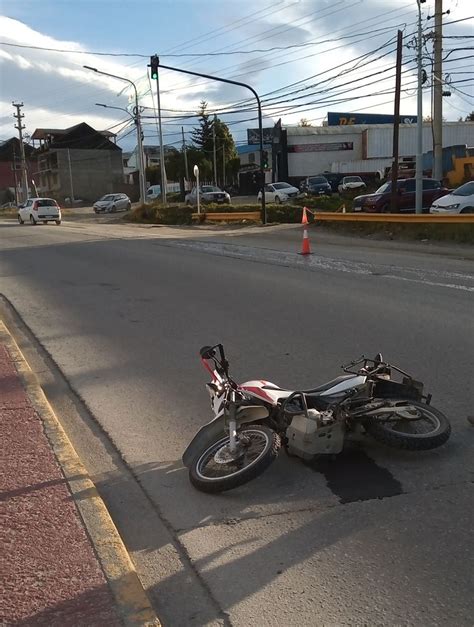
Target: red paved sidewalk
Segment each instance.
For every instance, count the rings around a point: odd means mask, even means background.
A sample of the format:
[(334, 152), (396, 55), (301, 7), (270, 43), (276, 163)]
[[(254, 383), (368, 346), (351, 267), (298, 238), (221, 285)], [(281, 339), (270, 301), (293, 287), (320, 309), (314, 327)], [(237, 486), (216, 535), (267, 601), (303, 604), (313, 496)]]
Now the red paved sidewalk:
[(113, 597), (61, 470), (44, 431), (41, 419), (29, 401), (8, 350), (0, 342), (0, 625), (96, 626), (113, 626), (122, 624), (116, 611)]

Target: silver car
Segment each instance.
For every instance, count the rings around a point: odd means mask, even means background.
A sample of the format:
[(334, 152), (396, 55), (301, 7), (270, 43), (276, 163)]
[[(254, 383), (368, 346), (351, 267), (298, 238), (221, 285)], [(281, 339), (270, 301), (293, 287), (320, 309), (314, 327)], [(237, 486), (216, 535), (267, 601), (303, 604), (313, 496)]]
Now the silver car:
[[(214, 203), (221, 204), (231, 204), (231, 198), (229, 194), (216, 186), (210, 185), (202, 185), (200, 188), (200, 202), (204, 204)], [(197, 190), (195, 186), (191, 192), (186, 195), (185, 201), (188, 206), (197, 205)]]
[(95, 213), (101, 213), (121, 211), (127, 211), (131, 209), (131, 201), (129, 197), (125, 194), (107, 194), (100, 199), (94, 203), (93, 208)]

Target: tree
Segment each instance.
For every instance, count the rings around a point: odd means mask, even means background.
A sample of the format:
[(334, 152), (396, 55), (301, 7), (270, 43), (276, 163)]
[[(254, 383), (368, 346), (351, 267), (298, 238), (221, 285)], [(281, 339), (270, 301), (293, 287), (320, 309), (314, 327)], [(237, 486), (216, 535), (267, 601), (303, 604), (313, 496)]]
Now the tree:
[(469, 121), (474, 122), (474, 111), (471, 112), (471, 113), (466, 116), (465, 121), (467, 122)]
[[(199, 127), (195, 128), (192, 133), (192, 138), (195, 150), (203, 154), (199, 155), (195, 154), (193, 163), (197, 163), (200, 168), (200, 176), (202, 180), (213, 180), (214, 136), (215, 132), (216, 152), (217, 177), (224, 185), (223, 160), (226, 164), (226, 168), (225, 179), (230, 177), (227, 175), (235, 176), (235, 160), (237, 156), (234, 139), (227, 125), (216, 116), (211, 119), (207, 111), (207, 102), (201, 101), (198, 113), (199, 119)], [(190, 151), (188, 148), (188, 162), (190, 159)], [(232, 168), (228, 169), (228, 164), (232, 164)], [(208, 163), (211, 167), (209, 172)]]
[(298, 124), (299, 127), (310, 127), (312, 126), (308, 119), (304, 118), (301, 118)]
[(206, 101), (201, 101), (198, 113), (199, 121), (199, 126), (192, 131), (192, 141), (198, 149), (205, 150), (212, 148), (213, 138), (213, 121), (210, 120), (207, 111), (207, 107), (208, 105)]

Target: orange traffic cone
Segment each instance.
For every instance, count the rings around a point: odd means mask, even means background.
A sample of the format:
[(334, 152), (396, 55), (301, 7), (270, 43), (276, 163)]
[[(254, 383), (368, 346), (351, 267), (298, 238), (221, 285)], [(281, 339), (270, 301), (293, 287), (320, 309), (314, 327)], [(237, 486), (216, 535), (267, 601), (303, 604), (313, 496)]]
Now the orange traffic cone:
[(301, 255), (307, 255), (311, 254), (310, 245), (307, 228), (308, 223), (309, 223), (307, 215), (307, 210), (305, 206), (303, 209), (302, 222), (303, 228), (304, 226), (303, 233), (303, 239), (302, 246)]
[(306, 225), (305, 225), (303, 233), (303, 239), (302, 246), (301, 255), (309, 255), (311, 254), (310, 245), (307, 228), (306, 229)]

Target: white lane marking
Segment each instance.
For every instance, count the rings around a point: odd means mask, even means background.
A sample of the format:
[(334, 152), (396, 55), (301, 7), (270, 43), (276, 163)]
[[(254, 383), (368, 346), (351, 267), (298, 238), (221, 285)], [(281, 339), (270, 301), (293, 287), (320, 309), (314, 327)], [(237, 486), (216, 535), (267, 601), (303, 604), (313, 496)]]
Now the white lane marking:
[[(361, 262), (353, 262), (348, 260), (330, 259), (314, 255), (307, 257), (300, 257), (293, 253), (268, 249), (258, 249), (230, 244), (221, 244), (198, 241), (174, 241), (170, 243), (161, 240), (159, 243), (165, 246), (179, 247), (206, 253), (253, 261), (298, 268), (332, 270), (348, 273), (385, 278), (463, 291), (474, 292), (474, 286), (465, 285), (458, 283), (437, 281), (432, 279), (439, 278), (448, 280), (456, 279), (468, 282), (474, 282), (474, 275), (441, 271), (432, 271), (398, 266), (382, 265), (373, 265)], [(412, 276), (399, 276), (392, 271), (400, 272)]]

